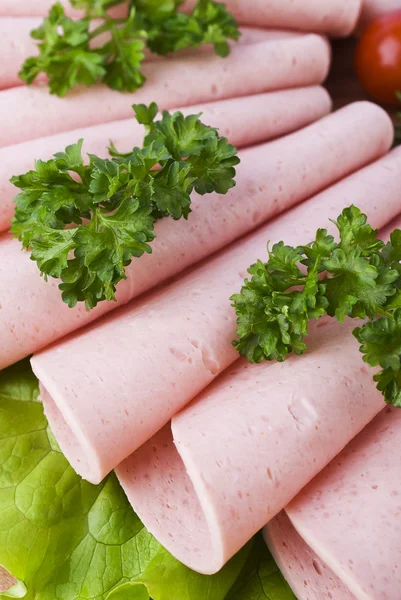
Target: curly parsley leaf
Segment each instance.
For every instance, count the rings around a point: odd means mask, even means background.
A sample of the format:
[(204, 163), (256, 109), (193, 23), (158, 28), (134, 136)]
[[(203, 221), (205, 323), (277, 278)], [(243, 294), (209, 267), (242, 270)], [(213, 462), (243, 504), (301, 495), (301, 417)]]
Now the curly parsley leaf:
[(165, 111), (160, 121), (155, 121), (157, 107), (154, 103), (148, 107), (142, 105), (134, 106), (138, 120), (146, 125), (147, 131), (143, 148), (135, 148), (129, 153), (121, 154), (112, 146), (109, 160), (89, 154), (89, 164), (85, 164), (82, 154), (82, 139), (58, 153), (50, 161), (37, 161), (34, 170), (12, 178), (11, 182), (22, 191), (16, 198), (16, 209), (11, 230), (30, 253), (44, 277), (61, 278), (60, 288), (63, 300), (71, 307), (83, 301), (89, 310), (104, 300), (115, 300), (116, 285), (126, 277), (125, 270), (132, 260), (151, 252), (151, 243), (155, 237), (154, 226), (157, 219), (167, 217), (175, 219), (188, 218), (191, 211), (191, 193), (195, 190), (202, 194), (213, 192), (224, 194), (234, 185), (235, 165), (239, 162), (235, 148), (224, 138), (220, 138), (217, 130), (202, 123), (198, 115), (184, 116), (178, 112), (171, 115)]
[(259, 261), (249, 269), (252, 279), (246, 279), (240, 293), (231, 298), (237, 317), (237, 338), (233, 343), (241, 355), (247, 357), (250, 362), (260, 362), (264, 360), (284, 361), (289, 353), (301, 354), (307, 349), (303, 338), (307, 335), (309, 321), (327, 314), (342, 322), (347, 317), (369, 320), (360, 328), (354, 329), (354, 334), (360, 343), (364, 361), (373, 367), (380, 365), (384, 369), (373, 377), (387, 402), (401, 407), (401, 230), (394, 230), (387, 245), (377, 238), (378, 232), (370, 227), (366, 216), (354, 205), (343, 210), (335, 223), (339, 234), (339, 242), (324, 229), (319, 229), (313, 242), (295, 249), (280, 242), (274, 245), (266, 263)]
[(149, 28), (148, 45), (151, 51), (164, 56), (190, 47), (196, 48), (205, 43), (214, 45), (215, 53), (223, 57), (228, 56), (230, 49), (227, 39), (239, 40), (238, 26), (235, 20), (222, 3), (211, 2), (210, 0), (198, 0), (193, 12), (189, 15), (179, 12), (171, 12), (165, 19), (157, 21), (158, 27)]
[[(174, 0), (165, 0), (161, 2), (152, 0), (135, 0), (126, 19), (114, 19), (107, 11), (125, 0), (71, 0), (73, 7), (85, 10), (85, 17), (79, 20), (70, 19), (59, 2), (54, 5), (40, 27), (31, 32), (31, 37), (38, 42), (38, 56), (29, 57), (24, 63), (19, 74), (22, 80), (31, 85), (42, 72), (48, 78), (50, 93), (63, 96), (76, 85), (91, 86), (100, 80), (114, 90), (133, 92), (144, 84), (145, 78), (141, 70), (146, 46), (153, 52), (164, 55), (186, 48), (199, 46), (203, 44), (213, 44), (217, 54), (224, 56), (229, 54), (229, 39), (237, 40), (239, 36), (238, 26), (224, 5), (210, 0), (199, 0), (192, 13), (188, 15), (177, 11), (182, 1)], [(107, 42), (101, 42), (106, 35)]]

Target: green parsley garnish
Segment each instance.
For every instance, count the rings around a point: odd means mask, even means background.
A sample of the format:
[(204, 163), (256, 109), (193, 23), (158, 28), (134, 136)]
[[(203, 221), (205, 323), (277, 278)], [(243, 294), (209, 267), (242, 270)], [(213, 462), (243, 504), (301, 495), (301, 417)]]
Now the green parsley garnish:
[(203, 124), (198, 115), (183, 116), (180, 112), (170, 114), (164, 111), (161, 120), (155, 121), (158, 106), (154, 102), (149, 106), (133, 105), (138, 122), (145, 125), (147, 131), (142, 148), (134, 148), (129, 154), (120, 154), (112, 144), (109, 150), (111, 157), (104, 159), (89, 154), (89, 164), (84, 164), (81, 140), (58, 153), (49, 161), (36, 161), (34, 170), (12, 178), (11, 182), (22, 190), (16, 198), (16, 210), (11, 229), (25, 247), (31, 250), (31, 256), (45, 277), (61, 278), (62, 299), (71, 307), (82, 300), (90, 310), (103, 300), (115, 300), (116, 284), (126, 277), (125, 270), (132, 260), (152, 251), (150, 243), (155, 238), (154, 225), (159, 218), (187, 219), (191, 209), (191, 194), (193, 190), (202, 195), (213, 192), (225, 195), (235, 184), (235, 167), (239, 162), (235, 148), (213, 128)]
[(291, 352), (301, 355), (306, 349), (304, 338), (307, 333), (309, 321), (327, 314), (342, 322), (347, 317), (367, 320), (364, 325), (354, 330), (354, 335), (360, 343), (364, 361), (371, 366), (379, 366), (384, 370), (373, 376), (387, 403), (401, 408), (401, 230), (394, 230), (387, 245), (378, 238), (378, 231), (371, 228), (365, 215), (354, 206), (344, 209), (335, 223), (339, 232), (339, 243), (324, 229), (319, 229), (313, 242), (305, 246), (295, 247), (287, 246), (282, 242), (276, 243), (268, 254), (267, 263), (259, 261), (248, 269), (251, 279), (246, 279), (240, 293), (231, 297), (237, 316), (237, 331), (238, 339), (233, 342), (239, 353), (253, 363), (259, 363), (265, 360), (284, 361)]
[(62, 4), (56, 3), (51, 9), (48, 16), (39, 27), (31, 32), (31, 37), (38, 41), (39, 55), (26, 60), (19, 74), (22, 80), (30, 85), (41, 72), (48, 76), (50, 92), (62, 97), (77, 84), (90, 86), (99, 81), (116, 90), (133, 92), (143, 85), (145, 78), (141, 70), (145, 47), (160, 55), (166, 55), (187, 48), (195, 48), (203, 44), (212, 44), (217, 54), (224, 57), (229, 54), (229, 39), (238, 40), (240, 34), (235, 20), (222, 4), (209, 0), (199, 0), (190, 15), (177, 11), (183, 0), (132, 0), (129, 4), (129, 16), (124, 19), (113, 19), (106, 11), (117, 5), (122, 4), (127, 0), (70, 0), (73, 7), (84, 9), (85, 17), (79, 20), (67, 18)]

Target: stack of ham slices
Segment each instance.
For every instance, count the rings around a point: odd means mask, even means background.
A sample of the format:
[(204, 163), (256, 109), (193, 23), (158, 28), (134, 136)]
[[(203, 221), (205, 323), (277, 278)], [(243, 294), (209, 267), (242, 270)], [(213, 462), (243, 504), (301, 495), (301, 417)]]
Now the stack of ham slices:
[[(307, 354), (279, 363), (248, 364), (232, 347), (237, 320), (229, 298), (240, 289), (249, 264), (266, 257), (266, 243), (305, 244), (351, 203), (360, 207), (374, 228), (401, 227), (401, 148), (393, 149), (393, 124), (381, 107), (361, 101), (331, 113), (331, 100), (322, 85), (330, 69), (330, 46), (325, 36), (350, 36), (360, 19), (369, 19), (379, 1), (341, 0), (229, 0), (225, 2), (243, 28), (242, 39), (223, 60), (206, 48), (173, 58), (147, 57), (144, 69), (148, 82), (134, 94), (122, 94), (101, 86), (72, 92), (62, 99), (50, 95), (45, 84), (27, 87), (17, 78), (21, 62), (36, 50), (29, 34), (47, 12), (53, 1), (0, 0), (0, 233), (0, 370), (32, 354), (31, 364), (40, 384), (42, 401), (53, 432), (65, 456), (82, 477), (97, 484), (114, 468), (130, 502), (150, 532), (178, 559), (199, 573), (214, 574), (260, 529), (298, 600), (399, 600), (401, 596), (401, 411), (384, 409), (383, 396), (376, 390), (370, 369), (363, 365), (350, 322), (342, 325), (325, 318), (310, 328)], [(215, 127), (240, 149), (236, 185), (227, 195), (193, 196), (193, 211), (187, 221), (160, 220), (152, 254), (133, 261), (117, 291), (117, 303), (105, 301), (89, 312), (81, 304), (70, 310), (62, 301), (56, 280), (45, 281), (20, 244), (8, 234), (16, 192), (8, 178), (31, 169), (35, 159), (43, 159), (84, 137), (84, 151), (106, 157), (110, 138), (123, 153), (141, 142), (143, 130), (132, 118), (132, 103), (156, 101), (161, 109), (180, 109), (186, 114), (203, 112), (202, 121)]]

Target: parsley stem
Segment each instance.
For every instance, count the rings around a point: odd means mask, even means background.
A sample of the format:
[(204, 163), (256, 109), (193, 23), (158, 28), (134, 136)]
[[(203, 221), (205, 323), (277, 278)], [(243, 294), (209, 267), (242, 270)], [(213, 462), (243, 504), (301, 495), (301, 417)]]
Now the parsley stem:
[(376, 310), (377, 314), (381, 315), (383, 317), (390, 318), (390, 319), (394, 318), (393, 314), (391, 312), (387, 311), (384, 310), (378, 307)]

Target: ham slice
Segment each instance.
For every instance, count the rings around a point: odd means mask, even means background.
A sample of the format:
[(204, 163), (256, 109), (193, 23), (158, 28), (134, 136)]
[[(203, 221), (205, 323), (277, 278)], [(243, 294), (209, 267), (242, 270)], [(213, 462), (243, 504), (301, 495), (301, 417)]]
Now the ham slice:
[[(49, 94), (46, 86), (21, 86), (0, 92), (0, 145), (4, 146), (77, 128), (130, 117), (132, 113), (131, 102), (141, 103), (158, 102), (162, 109), (228, 98), (255, 94), (278, 89), (301, 87), (321, 83), (327, 75), (330, 62), (330, 49), (326, 39), (315, 35), (306, 35), (293, 38), (235, 47), (226, 59), (208, 54), (168, 61), (150, 62), (144, 65), (144, 72), (148, 79), (145, 86), (133, 94), (123, 94), (101, 85), (82, 90), (75, 90), (62, 99)], [(18, 106), (18, 121), (8, 116), (13, 114)], [(38, 113), (45, 118), (38, 119)]]
[[(327, 318), (314, 323), (307, 343), (309, 350), (303, 357), (291, 356), (283, 363), (266, 363), (251, 365), (244, 359), (239, 360), (201, 394), (168, 425), (116, 468), (116, 472), (131, 503), (145, 525), (174, 556), (194, 570), (209, 574), (216, 573), (267, 522), (282, 510), (306, 484), (324, 468), (366, 424), (370, 422), (384, 406), (383, 398), (372, 383), (372, 370), (364, 365), (357, 340), (351, 335), (355, 324), (352, 320), (343, 325)], [(255, 257), (263, 257), (263, 243), (268, 239), (271, 244), (281, 240), (293, 246), (310, 241), (314, 232), (330, 218), (336, 218), (350, 198), (367, 213), (373, 226), (382, 226), (400, 208), (396, 187), (396, 177), (401, 171), (401, 148), (373, 165), (353, 175), (277, 220), (251, 238)], [(45, 394), (45, 410), (49, 410), (50, 422), (61, 430), (59, 438), (63, 448), (65, 426), (55, 406), (58, 396), (49, 401), (49, 395)], [(235, 328), (232, 323), (224, 348), (217, 348), (227, 356)], [(247, 244), (242, 245), (233, 259), (242, 267), (240, 255), (248, 254)], [(79, 411), (74, 403), (69, 402), (68, 410)], [(61, 409), (68, 424), (71, 418)], [(50, 385), (52, 376), (48, 364)], [(215, 348), (215, 357), (221, 356)], [(181, 387), (182, 374), (178, 380)]]
[(266, 539), (279, 565), (299, 600), (308, 600), (326, 598), (350, 600), (397, 600), (400, 596), (401, 577), (400, 573), (401, 555), (401, 464), (399, 458), (401, 451), (401, 409), (387, 407), (346, 448), (286, 509), (286, 514), (282, 513), (266, 527)]
[[(202, 113), (202, 121), (219, 129), (221, 135), (229, 138), (231, 143), (238, 147), (253, 145), (291, 132), (310, 124), (329, 113), (331, 108), (331, 101), (327, 92), (321, 86), (285, 90), (241, 98), (236, 98), (179, 109), (185, 114)], [(108, 156), (108, 148), (111, 139), (122, 152), (128, 152), (135, 146), (141, 146), (144, 135), (144, 128), (135, 121), (132, 111), (132, 118), (67, 132), (14, 145), (0, 148), (0, 232), (8, 228), (15, 209), (13, 200), (18, 191), (10, 182), (10, 174), (21, 174), (33, 168), (34, 161), (38, 159), (48, 160), (55, 153), (82, 138), (84, 139), (84, 152), (104, 156)]]
[(281, 571), (299, 600), (357, 600), (336, 574), (331, 570), (305, 542), (292, 525), (286, 513), (282, 511), (264, 528), (264, 537)]
[[(51, 7), (55, 4), (55, 0), (1, 0), (0, 5), (0, 17), (4, 16), (9, 17), (24, 17), (29, 16), (42, 17), (47, 16)], [(67, 15), (77, 18), (82, 16), (84, 12), (72, 8), (70, 0), (58, 0), (63, 6)], [(127, 3), (120, 6), (117, 6), (109, 11), (110, 14), (116, 17), (124, 17), (127, 13)]]
[(8, 88), (17, 85), (21, 85), (24, 83), (18, 78), (18, 73), (22, 65), (26, 58), (37, 54), (37, 46), (33, 39), (29, 36), (30, 31), (38, 26), (41, 20), (33, 18), (16, 19), (18, 18), (5, 17), (0, 19), (0, 54), (1, 58), (0, 67), (0, 89)]
[[(361, 8), (361, 0), (306, 0), (268, 0), (226, 0), (225, 4), (240, 24), (269, 28), (275, 28), (294, 29), (324, 33), (337, 36), (345, 36), (350, 34), (354, 28)], [(0, 16), (45, 16), (55, 0), (1, 0), (0, 7)], [(72, 9), (68, 0), (61, 0), (68, 14), (75, 16), (81, 16), (81, 12)], [(115, 16), (123, 16), (126, 12), (125, 5), (114, 8)], [(188, 0), (184, 6), (184, 10), (191, 10), (195, 4), (197, 0)]]
[[(393, 129), (390, 119), (383, 110), (371, 103), (357, 103), (335, 113), (300, 131), (275, 141), (243, 151), (237, 173), (237, 186), (225, 197), (216, 194), (203, 197), (193, 196), (194, 210), (189, 219), (176, 222), (165, 219), (156, 224), (157, 238), (152, 244), (153, 253), (133, 261), (127, 272), (129, 279), (120, 283), (117, 292), (118, 303), (123, 304), (230, 243), (269, 219), (385, 153), (392, 143)], [(4, 237), (0, 244), (0, 280), (2, 284), (0, 291), (0, 368), (13, 363), (90, 322), (106, 312), (116, 308), (116, 302), (102, 303), (94, 310), (87, 312), (82, 304), (72, 309), (62, 303), (56, 280), (45, 282), (26, 252), (21, 252), (19, 242)]]
[[(355, 200), (359, 189), (351, 180), (351, 185), (334, 192), (329, 191), (275, 224), (266, 226), (245, 240), (235, 245), (170, 286), (140, 300), (105, 321), (34, 356), (32, 366), (41, 383), (42, 395), (51, 426), (65, 454), (78, 472), (90, 481), (99, 481), (114, 467), (147, 440), (238, 357), (231, 343), (235, 333), (235, 315), (229, 301), (230, 295), (239, 289), (247, 267), (265, 252), (266, 242), (284, 237), (290, 242), (307, 241), (318, 217), (335, 215), (345, 203), (349, 203), (349, 193)], [(384, 172), (379, 190), (371, 183), (377, 181), (371, 176), (368, 191), (363, 185), (365, 197), (371, 198), (371, 211), (379, 222), (389, 220), (399, 209), (396, 188), (401, 166), (399, 153), (372, 168), (376, 178)], [(366, 200), (362, 198), (362, 208), (366, 206)], [(290, 227), (295, 231), (293, 240)]]
[[(23, 63), (27, 58), (38, 54), (37, 44), (30, 36), (31, 31), (37, 28), (42, 23), (42, 19), (37, 17), (0, 17), (0, 55), (2, 59), (0, 66), (0, 90), (24, 84), (18, 75)], [(276, 30), (266, 30), (254, 28), (242, 28), (239, 43), (243, 45), (261, 42), (269, 40), (274, 41), (280, 39), (290, 39), (300, 35), (295, 32)], [(195, 50), (184, 50), (174, 56), (185, 56), (208, 52), (213, 52), (213, 46), (205, 45)], [(163, 57), (145, 51), (146, 60), (151, 61), (163, 59)], [(99, 40), (104, 43), (106, 37), (102, 36)]]
[[(240, 24), (269, 28), (274, 27), (294, 29), (324, 33), (334, 36), (347, 36), (354, 30), (361, 8), (362, 0), (247, 0), (226, 0), (225, 5)], [(196, 0), (187, 0), (184, 7), (188, 10), (196, 4)], [(379, 4), (380, 0), (375, 0)]]

